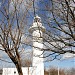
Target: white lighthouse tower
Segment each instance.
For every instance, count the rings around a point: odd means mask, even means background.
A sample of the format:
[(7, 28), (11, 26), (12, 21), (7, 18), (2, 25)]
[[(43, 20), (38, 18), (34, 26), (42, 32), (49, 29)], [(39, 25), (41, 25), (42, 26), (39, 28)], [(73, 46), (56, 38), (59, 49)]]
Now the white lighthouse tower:
[(30, 28), (29, 30), (32, 34), (33, 40), (33, 67), (35, 67), (35, 72), (36, 70), (35, 74), (36, 73), (35, 75), (44, 75), (44, 69), (43, 56), (43, 32), (45, 32), (45, 29), (43, 25), (42, 27), (41, 18), (39, 16), (35, 16), (34, 19), (33, 24)]

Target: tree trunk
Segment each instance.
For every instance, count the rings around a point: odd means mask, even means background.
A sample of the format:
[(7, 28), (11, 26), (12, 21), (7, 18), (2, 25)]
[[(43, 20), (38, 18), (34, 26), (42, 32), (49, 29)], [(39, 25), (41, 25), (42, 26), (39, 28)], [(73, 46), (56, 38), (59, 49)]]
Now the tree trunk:
[(20, 64), (16, 64), (16, 67), (19, 75), (23, 75), (22, 70), (22, 68)]

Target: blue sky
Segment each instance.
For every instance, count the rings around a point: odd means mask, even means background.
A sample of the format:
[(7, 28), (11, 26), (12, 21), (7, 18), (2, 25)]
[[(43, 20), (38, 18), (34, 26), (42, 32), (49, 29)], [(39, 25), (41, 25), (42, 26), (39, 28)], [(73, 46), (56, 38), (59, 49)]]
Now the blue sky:
[[(46, 68), (57, 67), (59, 66), (59, 68), (69, 68), (67, 69), (71, 68), (75, 68), (75, 59), (74, 58), (70, 59), (72, 58), (64, 60), (56, 60), (56, 59), (52, 61), (46, 62), (44, 63)], [(14, 67), (14, 65), (15, 64), (11, 63), (0, 61), (0, 68), (5, 67)], [(8, 59), (7, 57), (6, 59)]]
[(48, 67), (53, 67), (51, 66), (56, 67), (60, 66), (58, 67), (60, 68), (69, 68), (67, 69), (71, 68), (75, 68), (75, 62), (74, 58), (70, 59), (72, 58), (64, 60), (56, 60), (48, 62), (45, 63), (45, 66)]
[[(70, 68), (75, 66), (75, 60), (73, 58), (69, 58), (71, 59), (61, 60), (62, 61), (56, 60), (48, 62), (45, 62), (45, 65), (46, 67), (53, 66), (57, 67), (58, 66), (61, 68)], [(12, 66), (10, 67), (14, 66), (12, 63), (8, 65), (8, 63), (0, 61), (0, 66), (5, 67), (7, 67)], [(42, 13), (46, 15), (47, 12), (43, 11), (39, 11), (39, 10), (35, 13), (39, 14)], [(41, 7), (41, 8), (45, 6), (42, 4), (42, 5), (40, 3), (37, 3), (37, 6), (40, 6), (41, 5)], [(46, 4), (49, 3), (48, 0), (45, 0)], [(7, 60), (7, 57), (6, 58)]]

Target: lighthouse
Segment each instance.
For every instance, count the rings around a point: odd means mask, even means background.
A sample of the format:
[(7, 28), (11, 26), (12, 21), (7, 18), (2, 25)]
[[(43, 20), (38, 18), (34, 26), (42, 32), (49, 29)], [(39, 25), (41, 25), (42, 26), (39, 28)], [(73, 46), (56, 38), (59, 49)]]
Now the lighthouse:
[(39, 16), (35, 16), (34, 19), (33, 24), (30, 28), (29, 31), (32, 35), (33, 39), (33, 60), (32, 64), (33, 62), (32, 66), (35, 67), (36, 75), (44, 75), (44, 65), (43, 52), (43, 33), (45, 32), (45, 28), (42, 24), (41, 22), (41, 18)]

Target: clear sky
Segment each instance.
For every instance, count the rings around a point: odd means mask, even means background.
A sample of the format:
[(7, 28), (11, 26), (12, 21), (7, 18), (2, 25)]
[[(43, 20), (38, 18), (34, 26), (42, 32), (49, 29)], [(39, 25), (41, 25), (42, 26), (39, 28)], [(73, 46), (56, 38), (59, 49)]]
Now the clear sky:
[(54, 67), (65, 68), (69, 68), (67, 69), (71, 68), (75, 68), (75, 62), (74, 58), (69, 58), (71, 59), (60, 60), (56, 60), (48, 62), (45, 63), (45, 66), (48, 67)]

